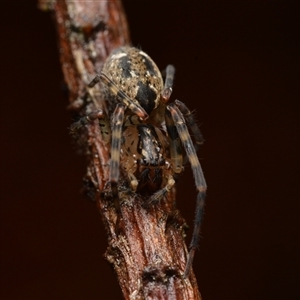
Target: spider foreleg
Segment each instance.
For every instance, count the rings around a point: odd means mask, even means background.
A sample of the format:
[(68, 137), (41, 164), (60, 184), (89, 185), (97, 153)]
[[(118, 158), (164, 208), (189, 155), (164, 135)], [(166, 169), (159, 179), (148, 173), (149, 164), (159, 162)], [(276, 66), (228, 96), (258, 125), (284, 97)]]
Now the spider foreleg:
[(88, 87), (91, 87), (89, 88), (94, 87), (98, 82), (99, 84), (100, 79), (100, 75), (97, 74), (93, 80), (88, 84)]
[(174, 79), (175, 69), (173, 65), (168, 65), (165, 72), (166, 72), (165, 83), (164, 82), (164, 87), (161, 93), (163, 99), (166, 103), (169, 99), (171, 95)]
[(95, 86), (100, 80), (104, 83), (112, 94), (113, 95), (119, 98), (125, 105), (127, 107), (131, 110), (133, 114), (137, 115), (140, 119), (144, 120), (148, 118), (148, 114), (147, 113), (141, 106), (138, 102), (132, 99), (115, 84), (106, 74), (102, 73), (100, 75), (96, 75), (96, 77), (92, 80), (88, 86), (91, 87)]

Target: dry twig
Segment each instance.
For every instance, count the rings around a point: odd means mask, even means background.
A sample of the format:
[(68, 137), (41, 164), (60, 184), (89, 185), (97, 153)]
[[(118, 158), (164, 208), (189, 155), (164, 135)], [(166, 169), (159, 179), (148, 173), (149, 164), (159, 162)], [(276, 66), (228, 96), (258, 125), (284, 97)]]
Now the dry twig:
[[(128, 195), (125, 190), (120, 192), (120, 212), (118, 216), (114, 203), (103, 197), (102, 193), (108, 180), (110, 152), (110, 146), (99, 126), (99, 122), (95, 121), (87, 125), (76, 137), (88, 161), (87, 174), (84, 179), (86, 192), (97, 202), (108, 236), (108, 248), (105, 255), (106, 259), (111, 263), (116, 274), (125, 299), (201, 299), (193, 271), (187, 279), (182, 278), (186, 263), (187, 251), (184, 241), (184, 231), (185, 223), (178, 211), (174, 209), (175, 197), (175, 191), (169, 194), (168, 200), (148, 209), (142, 208), (142, 200), (137, 196)], [(130, 44), (127, 24), (121, 3), (117, 0), (102, 1), (40, 0), (40, 7), (53, 9), (58, 32), (60, 56), (64, 77), (70, 93), (69, 98), (70, 102), (69, 108), (81, 117), (97, 109), (109, 110), (109, 104), (105, 103), (99, 85), (88, 89), (88, 84), (102, 67), (104, 62), (111, 50), (117, 47)]]

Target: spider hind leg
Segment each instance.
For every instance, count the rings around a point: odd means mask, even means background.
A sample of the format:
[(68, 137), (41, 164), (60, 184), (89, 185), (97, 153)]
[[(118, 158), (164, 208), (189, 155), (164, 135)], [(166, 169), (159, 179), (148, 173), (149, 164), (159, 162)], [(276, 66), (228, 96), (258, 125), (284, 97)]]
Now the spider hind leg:
[(112, 117), (112, 134), (111, 151), (110, 172), (109, 177), (109, 181), (111, 185), (112, 193), (114, 199), (118, 198), (118, 184), (120, 172), (120, 154), (121, 146), (122, 132), (122, 128), (124, 120), (124, 116), (125, 106), (122, 104), (117, 104), (117, 105)]
[(182, 113), (175, 103), (175, 105), (173, 104), (168, 105), (167, 108), (170, 112), (175, 125), (179, 136), (182, 143), (191, 166), (195, 181), (196, 187), (198, 191), (197, 200), (195, 219), (194, 228), (192, 236), (192, 240), (190, 245), (190, 249), (186, 266), (184, 273), (184, 278), (187, 278), (189, 276), (191, 269), (196, 248), (198, 247), (199, 241), (199, 236), (203, 214), (207, 186), (200, 163), (196, 154), (196, 151), (186, 125), (186, 120)]
[(168, 178), (167, 184), (161, 189), (159, 190), (150, 197), (147, 201), (145, 205), (145, 206), (149, 206), (157, 203), (167, 195), (171, 190), (175, 183), (174, 177), (170, 175)]

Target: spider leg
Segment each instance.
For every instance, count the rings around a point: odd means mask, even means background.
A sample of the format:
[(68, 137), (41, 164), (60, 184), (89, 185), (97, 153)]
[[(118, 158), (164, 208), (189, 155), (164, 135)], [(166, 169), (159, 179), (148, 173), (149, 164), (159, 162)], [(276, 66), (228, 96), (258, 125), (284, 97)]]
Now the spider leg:
[[(182, 169), (182, 163), (183, 159), (182, 155), (181, 142), (171, 114), (169, 110), (165, 110), (165, 121), (169, 139), (169, 143), (171, 163), (172, 171), (176, 174), (181, 173)], [(147, 202), (147, 205), (153, 204), (159, 202), (172, 188), (175, 183), (174, 177), (169, 174), (168, 179), (166, 186), (154, 193)]]
[(137, 192), (136, 191), (138, 185), (138, 181), (134, 174), (132, 173), (128, 173), (128, 177), (130, 181), (130, 185), (133, 192)]
[(79, 129), (97, 119), (101, 119), (104, 117), (104, 113), (103, 110), (97, 109), (99, 110), (96, 110), (83, 117), (82, 117), (77, 121), (70, 125), (70, 134), (75, 135), (78, 131)]
[[(113, 198), (118, 200), (118, 183), (120, 171), (120, 158), (121, 142), (122, 128), (124, 120), (124, 116), (125, 106), (119, 103), (116, 107), (112, 117), (112, 136), (111, 149), (111, 153), (110, 172), (109, 179), (111, 186)], [(119, 204), (115, 201), (116, 209), (119, 210)]]
[(125, 93), (121, 90), (117, 86), (106, 74), (102, 73), (100, 75), (96, 75), (96, 76), (91, 82), (88, 86), (91, 87), (95, 86), (100, 80), (107, 86), (111, 93), (121, 99), (125, 105), (127, 107), (131, 110), (133, 114), (137, 115), (140, 119), (144, 120), (148, 118), (148, 114), (146, 112), (137, 101), (135, 101), (128, 97), (126, 93)]
[(161, 93), (162, 97), (165, 102), (169, 102), (168, 101), (170, 97), (171, 96), (174, 79), (175, 69), (173, 65), (168, 65), (165, 72), (166, 72), (165, 83), (164, 82), (164, 87)]
[(170, 112), (169, 110), (165, 110), (165, 117), (166, 127), (169, 139), (170, 157), (171, 157), (172, 167), (174, 173), (178, 174), (182, 172), (183, 159), (181, 146), (181, 142), (176, 128)]
[(171, 113), (173, 119), (180, 138), (185, 150), (191, 165), (195, 181), (196, 187), (198, 191), (196, 209), (195, 221), (191, 244), (188, 258), (184, 274), (184, 278), (188, 278), (192, 265), (195, 251), (199, 243), (200, 228), (203, 215), (204, 204), (206, 196), (206, 191), (207, 187), (206, 183), (201, 166), (199, 162), (198, 158), (186, 125), (184, 117), (179, 109), (176, 105), (171, 104), (166, 107)]
[[(204, 139), (200, 130), (196, 123), (194, 118), (192, 114), (185, 104), (182, 102), (178, 100), (175, 100), (175, 104), (179, 109), (184, 117), (184, 118), (186, 121), (187, 126), (190, 128), (192, 133), (195, 140), (194, 147), (197, 153), (204, 141)], [(184, 160), (184, 164), (185, 166), (188, 160), (188, 157), (185, 157)]]
[(166, 196), (167, 193), (171, 190), (175, 183), (173, 176), (169, 175), (167, 183), (165, 187), (159, 190), (150, 197), (150, 199), (146, 202), (146, 206), (147, 206), (158, 203), (162, 198)]

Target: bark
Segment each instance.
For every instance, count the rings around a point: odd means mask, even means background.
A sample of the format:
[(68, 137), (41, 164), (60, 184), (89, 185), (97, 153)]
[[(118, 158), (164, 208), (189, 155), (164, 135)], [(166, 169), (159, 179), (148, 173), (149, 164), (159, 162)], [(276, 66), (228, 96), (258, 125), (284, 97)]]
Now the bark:
[[(182, 279), (188, 253), (184, 240), (186, 224), (184, 220), (175, 208), (175, 188), (168, 196), (168, 200), (146, 209), (142, 205), (144, 200), (138, 195), (133, 196), (126, 189), (122, 190), (122, 176), (120, 180), (119, 190), (120, 198), (120, 212), (116, 211), (115, 204), (106, 195), (109, 172), (110, 145), (98, 121), (93, 121), (78, 132), (76, 138), (82, 152), (87, 158), (87, 173), (84, 179), (85, 192), (95, 200), (99, 209), (107, 232), (108, 246), (105, 257), (112, 266), (114, 270), (125, 299), (201, 299), (193, 271), (187, 279)], [(83, 116), (97, 109), (110, 111), (109, 103), (105, 103), (99, 84), (92, 88), (88, 88), (88, 84), (101, 69), (106, 58), (112, 49), (124, 45), (130, 44), (130, 38), (126, 19), (121, 3), (117, 0), (102, 1), (40, 0), (40, 8), (53, 10), (54, 19), (57, 26), (59, 44), (60, 58), (64, 76), (69, 92), (69, 109), (79, 116)]]

